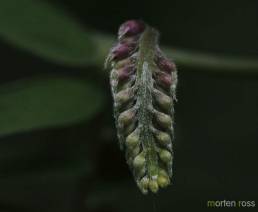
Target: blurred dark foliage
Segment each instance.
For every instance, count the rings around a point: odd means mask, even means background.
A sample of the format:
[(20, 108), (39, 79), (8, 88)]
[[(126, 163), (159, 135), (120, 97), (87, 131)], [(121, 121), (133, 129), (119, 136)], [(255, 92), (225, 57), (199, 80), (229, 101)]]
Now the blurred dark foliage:
[[(257, 153), (258, 143), (258, 78), (254, 76), (246, 76), (244, 72), (238, 75), (207, 73), (194, 69), (179, 67), (178, 103), (176, 105), (176, 139), (174, 143), (175, 156), (173, 185), (154, 196), (143, 196), (137, 188), (125, 162), (123, 153), (119, 151), (112, 112), (112, 101), (109, 89), (109, 79), (102, 77), (95, 67), (77, 68), (54, 64), (0, 40), (1, 68), (1, 84), (18, 79), (49, 73), (64, 76), (86, 78), (97, 84), (108, 98), (107, 106), (89, 121), (66, 127), (38, 130), (11, 135), (0, 139), (0, 211), (7, 212), (24, 211), (53, 212), (92, 211), (96, 212), (127, 211), (170, 211), (207, 210), (207, 200), (255, 200), (258, 205), (258, 172), (257, 167), (258, 157)], [(101, 0), (89, 1), (50, 0), (54, 5), (66, 9), (84, 25), (101, 32), (116, 33), (118, 25), (130, 18), (141, 18), (161, 31), (161, 43), (165, 45), (212, 52), (257, 56), (258, 44), (258, 2), (237, 0), (219, 1), (183, 1), (179, 0), (155, 1), (99, 1)]]

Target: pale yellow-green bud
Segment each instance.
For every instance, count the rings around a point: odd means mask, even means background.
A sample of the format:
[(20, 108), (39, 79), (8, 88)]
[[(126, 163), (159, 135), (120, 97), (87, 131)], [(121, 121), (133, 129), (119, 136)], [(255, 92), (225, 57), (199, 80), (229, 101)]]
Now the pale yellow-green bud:
[(118, 121), (120, 125), (121, 126), (125, 126), (129, 124), (132, 120), (135, 114), (136, 113), (132, 110), (128, 110), (124, 112), (119, 115)]
[(160, 169), (159, 172), (159, 176), (163, 176), (167, 178), (169, 178), (168, 174), (167, 173), (164, 169)]
[(157, 133), (156, 136), (157, 139), (160, 144), (165, 146), (170, 144), (171, 143), (171, 139), (168, 133), (166, 133), (161, 131)]
[(147, 177), (143, 177), (140, 182), (141, 187), (145, 188), (143, 189), (148, 189), (149, 183), (149, 178)]
[(146, 177), (144, 177), (140, 180), (138, 181), (138, 185), (143, 194), (147, 194), (148, 192), (149, 185), (149, 181), (148, 177), (144, 176)]
[(138, 146), (136, 146), (132, 151), (131, 155), (133, 156), (131, 157), (136, 157), (138, 155), (140, 151), (140, 147)]
[(136, 156), (133, 162), (133, 164), (134, 168), (138, 169), (142, 169), (145, 165), (146, 160), (145, 159), (144, 154), (138, 154), (140, 155)]
[(154, 193), (156, 193), (157, 192), (159, 188), (158, 184), (156, 180), (150, 180), (149, 183), (149, 189)]
[(139, 134), (135, 131), (131, 133), (126, 139), (126, 145), (128, 149), (133, 149), (137, 146), (139, 145)]
[(172, 105), (172, 101), (171, 97), (170, 97), (163, 93), (157, 90), (155, 90), (154, 93), (156, 100), (160, 107), (165, 110), (168, 111), (170, 110)]
[(172, 160), (172, 156), (170, 152), (166, 150), (161, 150), (159, 153), (160, 159), (167, 164), (171, 162)]
[(162, 175), (159, 175), (157, 179), (158, 185), (162, 188), (163, 188), (169, 185), (170, 181), (169, 178)]
[(124, 90), (123, 90), (119, 92), (115, 95), (115, 101), (118, 105), (119, 106), (120, 106), (125, 103), (129, 101), (132, 96), (133, 93), (131, 89), (126, 89)]
[(160, 112), (157, 112), (156, 115), (157, 121), (161, 127), (166, 128), (170, 128), (172, 124), (172, 120), (170, 116)]
[(121, 60), (115, 63), (114, 67), (115, 69), (119, 69), (131, 63), (131, 59), (130, 58), (126, 58), (126, 59)]

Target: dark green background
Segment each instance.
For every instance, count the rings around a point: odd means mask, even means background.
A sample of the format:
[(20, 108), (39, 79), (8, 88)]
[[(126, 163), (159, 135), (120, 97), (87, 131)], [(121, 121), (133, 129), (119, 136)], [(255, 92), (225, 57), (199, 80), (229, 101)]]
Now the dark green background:
[[(1, 76), (0, 80), (3, 85), (16, 80), (46, 75), (87, 79), (97, 86), (106, 97), (104, 106), (89, 120), (62, 127), (47, 128), (11, 134), (0, 138), (0, 212), (31, 211), (63, 212), (88, 211), (98, 212), (139, 211), (168, 211), (211, 210), (206, 207), (207, 200), (255, 200), (258, 205), (258, 172), (257, 168), (258, 126), (258, 74), (247, 75), (244, 70), (238, 74), (223, 72), (218, 73), (181, 66), (178, 67), (179, 82), (177, 92), (176, 117), (174, 149), (175, 153), (173, 185), (155, 195), (143, 196), (137, 188), (125, 162), (123, 153), (119, 151), (112, 112), (112, 103), (108, 76), (99, 71), (97, 66), (76, 67), (56, 64), (6, 42), (0, 39)], [(64, 9), (78, 19), (83, 26), (105, 33), (115, 34), (119, 25), (127, 19), (140, 18), (161, 31), (161, 41), (163, 45), (202, 51), (256, 57), (258, 53), (258, 1), (229, 0), (225, 1), (184, 1), (180, 0), (154, 1), (102, 1), (98, 0), (88, 1), (50, 0), (55, 7)]]

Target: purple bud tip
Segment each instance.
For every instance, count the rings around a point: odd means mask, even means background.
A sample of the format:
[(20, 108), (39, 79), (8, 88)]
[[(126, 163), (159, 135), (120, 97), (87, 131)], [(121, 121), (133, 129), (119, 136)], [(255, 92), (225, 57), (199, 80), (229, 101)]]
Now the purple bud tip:
[(168, 72), (166, 73), (171, 73), (171, 72), (176, 70), (175, 64), (170, 61), (167, 59), (163, 57), (158, 57), (157, 62), (158, 67), (163, 71)]
[(119, 43), (118, 45), (114, 47), (111, 51), (113, 61), (114, 60), (120, 60), (126, 58), (128, 56), (129, 56), (131, 49), (127, 44), (123, 44)]
[(170, 87), (172, 83), (172, 79), (170, 75), (164, 72), (158, 72), (158, 80), (159, 82), (163, 87), (168, 88)]
[(127, 21), (120, 26), (118, 33), (119, 38), (122, 38), (124, 36), (131, 36), (136, 35), (144, 31), (145, 27), (145, 26), (144, 22), (143, 22), (139, 20), (130, 20), (128, 21)]
[(135, 72), (135, 68), (132, 66), (127, 66), (118, 70), (118, 79), (121, 80), (126, 80)]

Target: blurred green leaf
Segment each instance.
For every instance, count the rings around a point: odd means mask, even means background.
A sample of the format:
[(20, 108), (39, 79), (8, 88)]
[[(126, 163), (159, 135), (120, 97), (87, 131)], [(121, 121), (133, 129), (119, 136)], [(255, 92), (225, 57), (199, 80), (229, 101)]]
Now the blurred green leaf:
[(82, 26), (70, 17), (65, 14), (62, 10), (57, 10), (46, 2), (38, 0), (0, 0), (0, 36), (6, 40), (12, 43), (28, 50), (40, 56), (62, 64), (79, 65), (91, 63), (94, 59), (96, 48), (92, 39), (82, 27)]
[(22, 80), (0, 87), (0, 115), (1, 119), (0, 124), (0, 136), (6, 135), (12, 133), (47, 127), (67, 125), (92, 118), (101, 108), (103, 105), (103, 96), (100, 90), (92, 84), (85, 80), (66, 78), (53, 78), (40, 79), (36, 78), (28, 80)]

